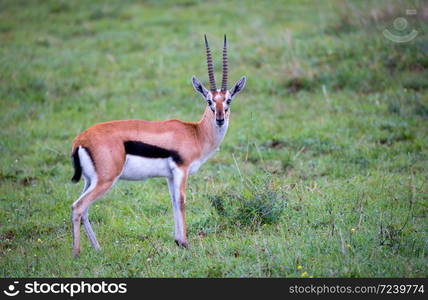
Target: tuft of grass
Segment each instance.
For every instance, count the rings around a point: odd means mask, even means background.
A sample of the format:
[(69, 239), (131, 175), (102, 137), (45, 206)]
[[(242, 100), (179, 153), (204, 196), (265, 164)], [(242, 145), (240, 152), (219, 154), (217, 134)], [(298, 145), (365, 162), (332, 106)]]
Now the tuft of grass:
[(222, 220), (229, 224), (239, 226), (248, 226), (254, 229), (262, 225), (279, 223), (286, 207), (286, 193), (280, 188), (273, 186), (271, 176), (258, 176), (258, 177), (247, 179), (242, 183), (241, 188), (234, 188), (234, 191), (227, 191), (217, 195), (206, 195), (211, 204)]

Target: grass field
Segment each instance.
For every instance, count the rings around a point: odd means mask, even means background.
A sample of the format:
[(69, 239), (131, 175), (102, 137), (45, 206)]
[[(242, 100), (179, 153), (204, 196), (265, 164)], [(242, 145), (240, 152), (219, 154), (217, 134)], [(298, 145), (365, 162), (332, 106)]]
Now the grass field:
[[(424, 277), (428, 276), (428, 130), (428, 3), (422, 1), (172, 1), (24, 1), (2, 0), (0, 7), (0, 277), (76, 277)], [(73, 260), (71, 250), (71, 205), (81, 193), (82, 182), (74, 186), (70, 181), (73, 172), (70, 158), (71, 140), (83, 130), (98, 122), (119, 119), (175, 119), (198, 121), (206, 104), (192, 89), (190, 78), (194, 74), (207, 83), (203, 36), (205, 32), (209, 37), (219, 77), (223, 33), (228, 33), (230, 77), (234, 82), (242, 75), (248, 75), (247, 88), (233, 101), (230, 127), (220, 151), (187, 182), (187, 221), (191, 248), (184, 251), (173, 243), (173, 220), (167, 185), (165, 179), (153, 179), (143, 182), (119, 182), (106, 196), (91, 207), (90, 217), (102, 249), (98, 254), (93, 250), (82, 230), (82, 251), (80, 259)], [(405, 43), (392, 42), (381, 32), (386, 29), (400, 37), (415, 29), (419, 35)], [(401, 16), (408, 20), (407, 29), (400, 31), (392, 25)], [(406, 9), (416, 9), (416, 15), (406, 15)]]

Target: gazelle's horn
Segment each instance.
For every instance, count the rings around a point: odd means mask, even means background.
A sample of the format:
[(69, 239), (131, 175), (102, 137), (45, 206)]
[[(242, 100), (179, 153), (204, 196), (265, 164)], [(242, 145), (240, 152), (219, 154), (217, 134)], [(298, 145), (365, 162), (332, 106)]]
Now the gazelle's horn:
[(216, 85), (215, 81), (214, 72), (213, 66), (211, 53), (206, 36), (207, 35), (204, 35), (205, 41), (206, 50), (207, 60), (208, 74), (210, 83), (210, 87), (211, 91), (216, 91)]
[(225, 91), (227, 90), (228, 72), (228, 66), (227, 47), (227, 42), (226, 35), (224, 35), (224, 39), (223, 56), (223, 68), (222, 73), (223, 71), (222, 78), (222, 86), (221, 90)]

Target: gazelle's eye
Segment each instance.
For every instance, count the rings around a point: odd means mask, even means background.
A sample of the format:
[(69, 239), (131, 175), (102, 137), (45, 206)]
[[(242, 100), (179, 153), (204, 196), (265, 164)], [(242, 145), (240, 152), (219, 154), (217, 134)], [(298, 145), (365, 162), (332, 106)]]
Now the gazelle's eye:
[(230, 105), (231, 101), (231, 99), (229, 99), (225, 102), (229, 105)]
[(211, 100), (207, 100), (209, 106), (212, 106), (212, 101)]

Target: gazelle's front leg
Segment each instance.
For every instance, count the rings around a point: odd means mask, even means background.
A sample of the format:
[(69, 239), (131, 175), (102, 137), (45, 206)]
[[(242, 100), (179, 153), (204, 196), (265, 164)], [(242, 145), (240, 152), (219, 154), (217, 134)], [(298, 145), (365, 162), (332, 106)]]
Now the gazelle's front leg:
[(168, 183), (170, 194), (173, 210), (175, 229), (175, 242), (180, 246), (186, 248), (188, 247), (186, 228), (185, 217), (185, 187), (188, 174), (188, 170), (184, 168), (174, 168), (172, 172), (172, 177), (168, 179)]

